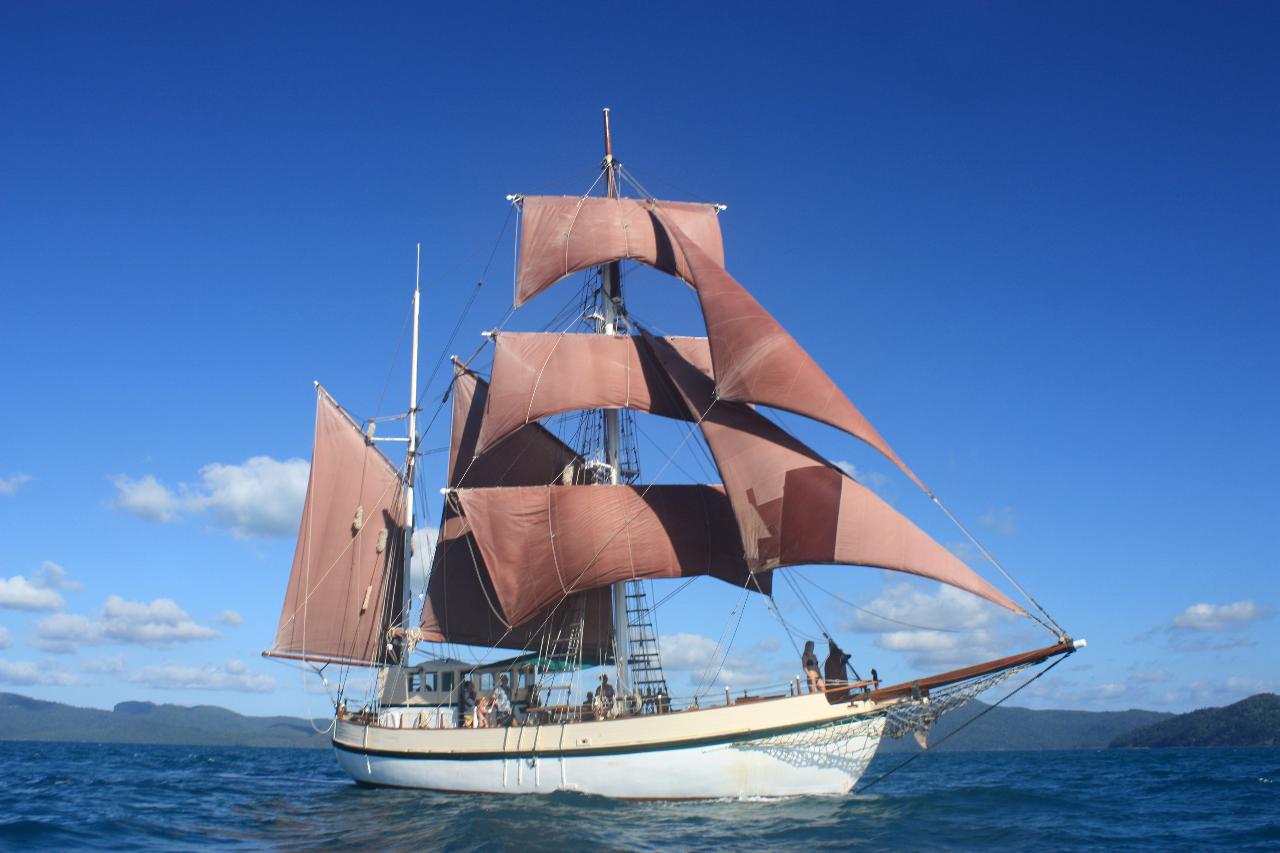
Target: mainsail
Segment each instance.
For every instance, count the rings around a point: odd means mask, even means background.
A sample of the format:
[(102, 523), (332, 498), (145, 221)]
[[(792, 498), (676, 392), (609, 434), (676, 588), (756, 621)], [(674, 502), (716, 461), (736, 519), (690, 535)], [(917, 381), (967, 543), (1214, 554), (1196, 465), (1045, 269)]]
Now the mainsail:
[[(590, 267), (624, 259), (636, 260), (688, 281), (689, 271), (683, 254), (674, 250), (668, 227), (654, 218), (649, 202), (624, 198), (525, 196), (519, 199), (522, 210), (519, 270), (514, 303), (519, 306), (565, 276)], [(683, 202), (661, 202), (666, 220), (679, 228), (686, 240), (696, 241), (705, 255), (723, 264), (723, 246), (715, 205)]]
[(313, 455), (307, 491), (290, 578), (275, 640), (269, 654), (304, 658), (309, 660), (374, 665), (393, 662), (387, 632), (401, 621), (404, 483), (398, 469), (375, 447), (354, 421), (318, 383)]

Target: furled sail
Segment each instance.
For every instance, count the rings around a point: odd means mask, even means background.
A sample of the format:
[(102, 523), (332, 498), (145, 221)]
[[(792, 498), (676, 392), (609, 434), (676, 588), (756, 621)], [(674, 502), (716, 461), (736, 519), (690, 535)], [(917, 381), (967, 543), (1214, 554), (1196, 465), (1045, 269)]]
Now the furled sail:
[(713, 363), (717, 394), (721, 399), (756, 403), (790, 411), (832, 425), (864, 441), (888, 458), (928, 494), (927, 488), (824, 371), (762, 305), (725, 270), (722, 261), (704, 250), (697, 239), (685, 233), (681, 222), (671, 214), (666, 203), (656, 203), (652, 209), (675, 243), (682, 265), (689, 271), (685, 279), (694, 286), (704, 315)]
[(480, 549), (502, 609), (513, 622), (520, 622), (556, 603), (569, 593), (597, 589), (632, 578), (670, 578), (709, 574), (738, 586), (769, 591), (768, 576), (750, 578), (731, 508), (721, 487), (702, 485), (593, 485), (528, 488), (461, 489), (456, 492)]
[[(690, 419), (683, 402), (673, 394), (662, 370), (654, 363), (650, 351), (633, 336), (557, 333), (502, 333), (496, 336), (492, 379), (477, 447), (482, 453), (524, 425), (554, 414), (577, 410), (603, 408), (628, 408), (680, 419)], [(675, 337), (666, 339), (704, 374), (711, 376), (711, 361), (706, 338)]]
[(841, 564), (864, 565), (914, 574), (958, 587), (1022, 615), (1026, 612), (884, 501), (746, 404), (720, 400), (714, 402), (714, 383), (663, 341), (645, 334), (645, 342), (651, 346), (692, 413), (705, 414), (699, 423), (721, 474), (740, 530), (747, 563), (754, 571), (801, 564)]
[[(420, 624), (422, 640), (519, 649), (537, 648), (547, 633), (558, 630), (563, 614), (581, 612), (583, 619), (583, 652), (589, 658), (603, 660), (612, 641), (611, 603), (606, 594), (587, 593), (581, 602), (568, 601), (557, 610), (537, 613), (523, 624), (513, 624), (505, 618), (466, 517), (459, 512), (456, 501), (446, 500)], [(518, 429), (509, 441), (487, 453), (476, 454), (475, 449), (489, 390), (488, 384), (460, 364), (455, 364), (452, 428), (449, 461), (449, 486), (535, 486), (557, 481), (576, 470), (578, 454), (537, 423)]]
[(317, 413), (310, 476), (293, 563), (277, 633), (270, 653), (302, 657), (311, 660), (376, 665), (393, 661), (387, 645), (388, 631), (400, 622), (402, 614), (404, 483), (396, 467), (368, 439), (355, 421), (317, 384)]
[[(514, 304), (518, 307), (566, 275), (594, 266), (624, 259), (636, 260), (686, 280), (690, 278), (681, 253), (674, 251), (668, 230), (651, 215), (652, 203), (636, 199), (562, 196), (524, 196), (521, 202), (522, 210), (519, 266)], [(705, 256), (724, 264), (723, 243), (714, 204), (679, 202), (660, 202), (664, 217), (679, 228), (687, 241), (696, 242)]]

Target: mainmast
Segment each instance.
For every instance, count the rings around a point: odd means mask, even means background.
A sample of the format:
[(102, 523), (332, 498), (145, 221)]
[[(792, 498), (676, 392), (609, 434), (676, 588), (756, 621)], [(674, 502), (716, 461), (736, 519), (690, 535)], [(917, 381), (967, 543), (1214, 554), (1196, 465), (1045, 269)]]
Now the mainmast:
[[(626, 581), (612, 585), (614, 644), (618, 676), (617, 690), (621, 693), (629, 692), (627, 664), (629, 648)], [(614, 261), (601, 267), (602, 293), (602, 311), (597, 327), (600, 334), (619, 335), (619, 321), (622, 315), (622, 295), (620, 277), (620, 261)], [(618, 409), (604, 409), (604, 462), (608, 467), (610, 483), (617, 486), (621, 480), (621, 456), (620, 413)], [(616, 164), (612, 152), (608, 108), (603, 108), (604, 156), (602, 163), (607, 183), (608, 198), (617, 198)]]
[[(419, 332), (421, 244), (417, 243), (415, 273), (415, 288), (413, 296), (413, 306), (410, 384), (410, 406), (408, 412), (408, 437), (405, 482), (405, 537), (403, 553), (402, 605), (402, 627), (407, 629), (410, 625), (412, 601), (411, 579), (412, 551), (415, 519), (414, 506), (414, 485), (417, 437), (416, 428)], [(408, 641), (403, 639), (399, 663), (403, 666), (407, 663)]]

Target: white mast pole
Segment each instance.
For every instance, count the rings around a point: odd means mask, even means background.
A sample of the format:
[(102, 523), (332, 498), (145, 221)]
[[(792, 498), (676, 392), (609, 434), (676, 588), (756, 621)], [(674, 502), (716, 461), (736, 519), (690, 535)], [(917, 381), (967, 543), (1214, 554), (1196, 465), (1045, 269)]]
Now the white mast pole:
[[(416, 428), (419, 334), (421, 248), (420, 241), (416, 248), (415, 287), (413, 298), (413, 317), (410, 388), (410, 406), (408, 412), (408, 446), (406, 460), (405, 519), (405, 537), (402, 594), (402, 627), (409, 628), (413, 598), (411, 589), (412, 567), (412, 544), (415, 520), (414, 505), (414, 480), (417, 441)], [(403, 653), (400, 665), (406, 665), (407, 653)], [(406, 641), (401, 648), (406, 649), (410, 646)]]

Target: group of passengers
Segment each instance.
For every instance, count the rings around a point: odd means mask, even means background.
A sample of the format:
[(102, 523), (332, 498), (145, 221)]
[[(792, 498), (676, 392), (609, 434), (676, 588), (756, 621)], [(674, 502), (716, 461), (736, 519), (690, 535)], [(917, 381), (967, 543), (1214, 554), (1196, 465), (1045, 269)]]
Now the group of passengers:
[(513, 709), (509, 679), (506, 674), (502, 674), (498, 684), (490, 695), (479, 696), (471, 679), (464, 680), (461, 689), (459, 703), (463, 720), (463, 726), (471, 728), (505, 727), (513, 724)]

